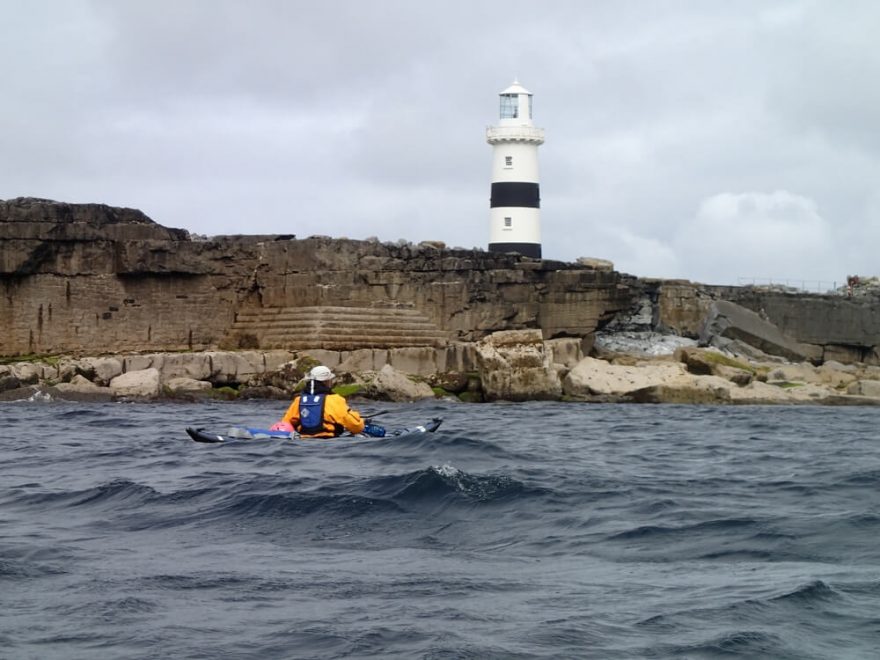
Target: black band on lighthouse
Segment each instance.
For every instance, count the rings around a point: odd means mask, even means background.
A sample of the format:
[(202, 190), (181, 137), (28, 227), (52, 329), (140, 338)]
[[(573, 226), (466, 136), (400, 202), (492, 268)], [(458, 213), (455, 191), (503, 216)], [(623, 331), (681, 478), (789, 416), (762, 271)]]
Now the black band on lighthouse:
[(539, 184), (524, 182), (492, 182), (491, 190), (490, 208), (503, 207), (540, 208)]
[(490, 253), (500, 253), (515, 252), (527, 257), (538, 258), (542, 258), (541, 243), (514, 243), (489, 243), (488, 248)]

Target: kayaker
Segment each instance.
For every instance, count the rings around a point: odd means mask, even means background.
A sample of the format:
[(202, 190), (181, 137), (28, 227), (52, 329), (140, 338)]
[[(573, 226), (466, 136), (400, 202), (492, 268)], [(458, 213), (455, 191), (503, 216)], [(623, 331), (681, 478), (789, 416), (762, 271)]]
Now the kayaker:
[(353, 434), (365, 433), (372, 436), (381, 437), (385, 435), (385, 429), (378, 425), (366, 424), (358, 412), (350, 408), (344, 397), (332, 392), (332, 383), (335, 376), (328, 367), (322, 365), (312, 368), (308, 375), (306, 386), (302, 393), (296, 396), (281, 420), (272, 426), (272, 430), (296, 431), (304, 438), (326, 438), (335, 437), (347, 431)]

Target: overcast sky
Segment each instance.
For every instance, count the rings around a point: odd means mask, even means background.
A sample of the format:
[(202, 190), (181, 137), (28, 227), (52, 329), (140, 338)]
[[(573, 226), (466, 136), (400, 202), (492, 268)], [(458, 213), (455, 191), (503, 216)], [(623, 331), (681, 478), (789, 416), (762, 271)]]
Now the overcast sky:
[(681, 278), (719, 285), (771, 279), (827, 288), (850, 274), (879, 275), (880, 225), (880, 4), (874, 1), (700, 0), (564, 1), (460, 0), (432, 3), (409, 0), (0, 0), (0, 199), (28, 196), (138, 208), (160, 224), (206, 235), (281, 233), (406, 241), (441, 240), (454, 247), (487, 247), (492, 148), (485, 142), (485, 128), (498, 120), (498, 94), (516, 78), (534, 94), (534, 122), (547, 132), (539, 151), (544, 258), (572, 261), (581, 256), (610, 259), (618, 270), (644, 277)]

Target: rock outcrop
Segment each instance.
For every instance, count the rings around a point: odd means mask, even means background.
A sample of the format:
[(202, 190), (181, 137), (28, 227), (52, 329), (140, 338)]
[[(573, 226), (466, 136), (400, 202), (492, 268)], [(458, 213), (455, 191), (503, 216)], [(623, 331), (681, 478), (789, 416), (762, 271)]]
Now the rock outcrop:
[[(319, 350), (309, 352), (261, 351), (124, 355), (106, 358), (67, 359), (53, 363), (18, 363), (0, 366), (0, 401), (38, 397), (86, 401), (147, 400), (165, 397), (199, 400), (207, 398), (263, 398), (288, 399), (303, 385), (306, 372), (317, 363), (327, 363), (338, 375), (337, 382), (347, 395), (389, 401), (411, 401), (438, 396), (457, 397), (464, 401), (507, 400), (562, 400), (643, 403), (880, 405), (880, 367), (829, 362), (820, 365), (754, 361), (746, 357), (736, 358), (714, 348), (680, 347), (673, 356), (653, 357), (616, 355), (606, 360), (581, 355), (576, 340), (540, 340), (537, 332), (501, 332), (486, 338), (473, 350), (460, 352), (461, 362), (445, 363), (446, 349), (422, 349), (442, 352), (443, 357), (414, 362), (410, 354), (396, 360), (396, 351), (337, 353)], [(100, 371), (94, 365), (111, 366), (114, 359), (124, 371), (103, 384), (111, 371)], [(428, 373), (426, 365), (450, 364), (453, 368)]]
[(488, 400), (509, 400), (513, 401), (559, 399), (563, 390), (558, 371), (551, 362), (551, 356), (546, 352), (540, 330), (522, 330), (493, 333), (476, 344), (477, 365), (481, 376), (484, 395)]
[(700, 335), (700, 344), (725, 348), (733, 341), (738, 341), (771, 355), (775, 355), (794, 361), (821, 360), (821, 352), (813, 346), (802, 344), (783, 334), (778, 327), (754, 312), (729, 301), (716, 301), (710, 307)]
[(880, 290), (868, 288), (858, 294), (798, 295), (786, 290), (707, 286), (686, 281), (642, 280), (614, 271), (610, 261), (582, 258), (575, 264), (445, 246), (435, 240), (412, 244), (283, 235), (194, 237), (182, 230), (164, 228), (136, 210), (23, 198), (0, 203), (0, 356), (55, 355), (61, 357), (0, 365), (0, 399), (41, 393), (92, 400), (127, 398), (235, 396), (288, 397), (311, 365), (323, 363), (343, 374), (367, 396), (410, 400), (437, 394), (470, 401), (556, 399), (694, 403), (793, 402), (874, 403), (878, 379), (870, 365), (880, 365)]
[[(181, 230), (163, 228), (136, 211), (93, 205), (62, 204), (45, 200), (19, 199), (0, 203), (0, 282), (6, 294), (0, 298), (0, 356), (35, 354), (97, 354), (114, 352), (290, 348), (308, 324), (308, 347), (324, 344), (328, 348), (435, 346), (445, 341), (474, 341), (501, 330), (540, 329), (543, 338), (587, 336), (629, 304), (629, 278), (600, 264), (575, 264), (457, 248), (428, 241), (418, 245), (315, 237), (300, 239), (289, 236), (222, 236), (198, 241)], [(374, 322), (360, 331), (351, 323), (331, 324), (331, 317), (342, 309), (342, 319), (359, 311)], [(424, 324), (397, 332), (398, 315), (407, 313)], [(312, 313), (285, 320), (285, 313), (311, 307)], [(271, 329), (264, 320), (274, 315), (281, 324)]]

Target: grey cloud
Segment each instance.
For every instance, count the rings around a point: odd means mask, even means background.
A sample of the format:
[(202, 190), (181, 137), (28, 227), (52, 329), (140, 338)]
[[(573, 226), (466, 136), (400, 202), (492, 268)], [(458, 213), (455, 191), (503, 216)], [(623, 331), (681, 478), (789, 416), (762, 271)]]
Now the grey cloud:
[[(767, 242), (791, 254), (810, 253), (810, 259), (778, 260), (795, 277), (826, 278), (844, 267), (867, 274), (876, 262), (865, 237), (877, 237), (879, 146), (873, 126), (880, 101), (872, 83), (880, 66), (871, 28), (880, 11), (862, 0), (840, 5), (779, 0), (719, 1), (534, 2), (453, 0), (440, 5), (402, 0), (289, 2), (83, 0), (69, 3), (28, 2), (6, 9), (5, 38), (0, 41), (5, 103), (0, 105), (0, 199), (24, 194), (139, 207), (163, 224), (203, 233), (313, 233), (419, 241), (430, 237), (468, 248), (487, 241), (490, 152), (483, 130), (497, 118), (497, 95), (516, 75), (535, 95), (535, 122), (546, 129), (547, 143), (538, 150), (542, 175), (544, 251), (549, 258), (603, 257), (634, 274), (734, 282), (765, 259), (759, 223), (749, 225), (752, 255), (731, 263), (703, 256), (699, 237), (706, 202), (727, 195), (765, 199), (780, 190), (815, 207), (827, 244), (792, 235), (783, 246), (768, 231)], [(742, 218), (726, 214), (712, 224), (716, 244)]]

